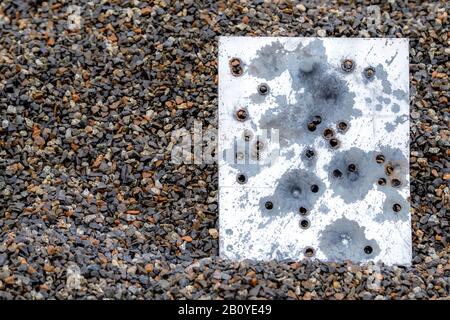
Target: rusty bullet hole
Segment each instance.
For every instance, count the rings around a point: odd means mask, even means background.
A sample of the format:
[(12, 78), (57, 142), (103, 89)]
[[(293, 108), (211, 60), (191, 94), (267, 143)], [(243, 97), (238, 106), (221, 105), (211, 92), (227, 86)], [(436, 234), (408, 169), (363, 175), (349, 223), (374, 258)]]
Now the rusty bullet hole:
[(379, 178), (377, 182), (378, 184), (378, 185), (382, 186), (386, 185), (386, 179), (384, 178)]
[(248, 117), (248, 114), (246, 110), (244, 109), (240, 109), (236, 112), (236, 116), (237, 120), (241, 121), (245, 121)]
[(269, 201), (268, 200), (265, 204), (265, 208), (269, 210), (273, 209), (273, 203)]
[(317, 193), (319, 191), (319, 187), (318, 186), (314, 184), (315, 185), (311, 185), (311, 190), (313, 193)]
[(370, 254), (373, 252), (373, 248), (369, 245), (364, 247), (364, 252), (369, 255)]
[(230, 59), (229, 64), (231, 72), (233, 76), (240, 76), (243, 74), (242, 61), (238, 58), (235, 57), (235, 58)]
[(323, 137), (326, 139), (330, 139), (334, 136), (334, 132), (331, 128), (327, 128), (325, 129), (324, 129), (323, 133)]
[(353, 60), (349, 59), (346, 59), (342, 61), (341, 66), (343, 71), (347, 72), (351, 72), (354, 68), (354, 64)]
[(265, 83), (258, 85), (258, 89), (257, 87), (258, 92), (262, 95), (265, 95), (269, 93), (269, 86), (266, 84)]
[(339, 131), (343, 133), (347, 131), (348, 129), (348, 123), (344, 121), (340, 121), (337, 126), (338, 130)]
[(391, 175), (393, 173), (394, 169), (391, 165), (386, 165), (385, 169), (385, 173), (388, 175)]
[(396, 203), (393, 205), (393, 211), (396, 212), (400, 212), (402, 208), (400, 204)]
[(372, 79), (374, 77), (375, 73), (375, 71), (373, 67), (368, 67), (364, 69), (364, 76), (368, 79)]
[(309, 159), (313, 158), (315, 155), (315, 154), (314, 150), (310, 149), (309, 149), (305, 151), (305, 156)]
[(316, 126), (313, 122), (309, 122), (311, 123), (308, 123), (307, 128), (308, 126), (308, 130), (312, 132), (316, 130)]
[(238, 174), (237, 177), (237, 182), (241, 184), (245, 184), (247, 180), (247, 178), (245, 174)]
[(316, 115), (315, 117), (314, 115), (311, 121), (312, 123), (316, 125), (316, 126), (320, 124), (322, 120), (321, 117), (322, 116)]
[(307, 214), (308, 210), (304, 207), (300, 207), (299, 210), (300, 214), (305, 215)]
[(340, 178), (342, 177), (342, 173), (339, 169), (335, 169), (333, 172), (333, 176), (336, 178)]
[(331, 148), (336, 149), (340, 146), (340, 143), (338, 139), (334, 138), (333, 138), (329, 140), (329, 145), (330, 143)]
[(380, 164), (385, 162), (385, 158), (384, 155), (380, 154), (376, 156), (376, 162)]
[(348, 169), (349, 172), (355, 172), (357, 170), (357, 166), (355, 164), (351, 163), (352, 164), (349, 164), (347, 169)]
[(397, 187), (401, 186), (401, 181), (398, 179), (395, 178), (391, 180), (391, 184), (393, 187)]
[(314, 256), (315, 252), (313, 248), (311, 247), (306, 247), (304, 251), (304, 255), (307, 257), (311, 257)]
[(302, 229), (306, 229), (309, 228), (310, 224), (309, 220), (305, 218), (306, 219), (302, 219), (300, 222), (300, 226)]

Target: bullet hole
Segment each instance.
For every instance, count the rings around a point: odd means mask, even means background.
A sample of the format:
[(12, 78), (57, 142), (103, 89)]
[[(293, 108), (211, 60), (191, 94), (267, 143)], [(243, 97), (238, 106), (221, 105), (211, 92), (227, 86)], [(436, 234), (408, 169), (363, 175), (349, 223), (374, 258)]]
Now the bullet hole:
[(269, 86), (267, 84), (264, 83), (257, 86), (259, 87), (257, 89), (259, 94), (264, 95), (268, 94), (269, 92)]
[(304, 255), (307, 257), (311, 257), (314, 256), (315, 252), (313, 248), (311, 247), (306, 247), (304, 251)]
[(393, 205), (393, 211), (396, 212), (400, 212), (402, 208), (400, 204), (396, 203)]
[(265, 204), (265, 208), (269, 210), (273, 209), (273, 203), (269, 201), (268, 200)]
[(243, 184), (245, 184), (247, 182), (247, 178), (245, 174), (238, 174), (236, 179), (238, 183)]
[(357, 166), (355, 164), (351, 163), (352, 164), (349, 164), (347, 168), (349, 172), (356, 172), (357, 170)]
[(334, 132), (331, 128), (327, 128), (325, 129), (324, 129), (323, 133), (323, 137), (326, 139), (330, 139), (334, 136)]
[(313, 122), (309, 122), (311, 123), (308, 123), (307, 127), (309, 131), (314, 132), (316, 130), (316, 126)]
[(309, 212), (308, 211), (305, 207), (300, 207), (299, 210), (300, 214), (305, 215)]
[(310, 131), (312, 132), (316, 130), (318, 125), (320, 124), (322, 120), (321, 116), (317, 115), (314, 115), (310, 120), (310, 121), (307, 126), (309, 131)]
[(392, 186), (397, 188), (397, 187), (401, 186), (401, 181), (398, 179), (395, 178), (391, 180), (391, 184)]
[(317, 193), (319, 190), (319, 189), (318, 185), (313, 184), (312, 186), (311, 184), (311, 190), (313, 193)]
[(244, 129), (243, 136), (244, 141), (248, 142), (249, 141), (253, 138), (253, 134), (250, 130), (246, 129), (245, 131)]
[(394, 169), (391, 165), (386, 165), (385, 167), (385, 171), (386, 175), (391, 175), (393, 173)]
[(334, 149), (337, 149), (340, 145), (340, 141), (338, 139), (334, 138), (333, 138), (329, 140), (330, 147)]
[(310, 224), (310, 221), (307, 219), (305, 218), (300, 221), (300, 226), (302, 229), (306, 229), (309, 228)]
[(322, 120), (321, 117), (322, 116), (317, 115), (315, 116), (313, 116), (311, 122), (316, 125), (316, 126), (320, 124)]
[(373, 250), (372, 246), (369, 245), (364, 247), (364, 252), (369, 255), (370, 254), (374, 251)]
[(386, 179), (384, 178), (379, 178), (377, 182), (379, 184), (377, 185), (384, 186), (386, 185)]
[(299, 188), (293, 188), (291, 194), (292, 192), (292, 196), (295, 198), (299, 198), (301, 194), (301, 189)]
[(236, 116), (237, 120), (241, 121), (245, 121), (248, 117), (248, 114), (246, 110), (244, 109), (240, 109), (236, 112)]
[(337, 127), (339, 132), (343, 133), (347, 131), (349, 126), (347, 122), (343, 121), (339, 121), (341, 122), (338, 122)]
[(306, 158), (310, 159), (314, 157), (315, 155), (315, 154), (314, 150), (310, 149), (307, 149), (305, 152), (305, 154)]
[(236, 155), (235, 153), (236, 160), (243, 160), (244, 158), (244, 153), (240, 152), (236, 152)]
[(230, 59), (229, 63), (230, 69), (231, 72), (233, 76), (241, 76), (243, 73), (242, 62), (239, 58), (233, 57), (235, 58)]
[(333, 176), (336, 178), (341, 178), (343, 174), (342, 173), (339, 169), (335, 169), (334, 171), (333, 169)]
[(354, 64), (353, 60), (350, 59), (346, 59), (342, 61), (341, 66), (342, 70), (346, 72), (351, 72), (354, 68)]
[(376, 162), (380, 164), (384, 163), (385, 162), (385, 158), (384, 155), (380, 154), (376, 156)]
[(365, 68), (363, 72), (365, 77), (368, 79), (372, 79), (374, 77), (375, 73), (375, 71), (373, 67), (369, 67)]

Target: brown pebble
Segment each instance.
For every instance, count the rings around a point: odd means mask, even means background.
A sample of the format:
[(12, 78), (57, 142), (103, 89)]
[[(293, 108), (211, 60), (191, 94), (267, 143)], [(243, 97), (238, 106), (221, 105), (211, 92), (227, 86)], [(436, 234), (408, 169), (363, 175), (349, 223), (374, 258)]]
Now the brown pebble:
[(306, 292), (303, 296), (303, 300), (311, 300), (311, 293), (310, 292)]
[(146, 8), (142, 8), (141, 11), (141, 15), (145, 16), (150, 14), (152, 11), (152, 7), (144, 7)]
[(10, 285), (14, 284), (15, 280), (14, 276), (12, 275), (7, 277), (4, 280), (5, 283)]
[(175, 100), (176, 104), (178, 104), (178, 105), (182, 103), (183, 103), (183, 99), (179, 96), (177, 96)]
[(133, 215), (137, 215), (141, 213), (140, 212), (139, 210), (129, 210), (128, 209), (127, 214)]
[(187, 242), (192, 242), (193, 238), (192, 240), (192, 237), (188, 236), (183, 236), (181, 239)]
[(50, 289), (47, 284), (41, 284), (39, 287), (40, 290), (45, 291), (51, 290)]
[(75, 93), (72, 94), (72, 100), (75, 102), (77, 102), (81, 99), (80, 98), (79, 94)]
[(287, 296), (293, 299), (297, 299), (297, 295), (291, 290), (289, 290), (287, 294)]
[(426, 158), (419, 158), (418, 157), (417, 162), (419, 165), (424, 167), (427, 166), (428, 163)]
[(45, 263), (43, 269), (44, 271), (49, 272), (53, 272), (54, 268), (52, 265)]
[(341, 293), (337, 293), (333, 296), (337, 299), (335, 300), (340, 300), (344, 299), (345, 295), (346, 294)]
[(218, 233), (217, 229), (211, 228), (213, 229), (209, 229), (209, 234), (213, 237), (211, 238), (217, 239), (218, 237)]
[(337, 289), (341, 288), (341, 286), (339, 282), (340, 281), (333, 281), (333, 288)]
[(50, 255), (54, 255), (57, 251), (56, 247), (52, 245), (49, 245), (47, 248), (47, 254)]
[(150, 263), (149, 263), (145, 265), (145, 270), (147, 273), (151, 273), (153, 270), (153, 265)]
[(92, 133), (93, 132), (93, 128), (90, 126), (86, 126), (85, 128), (85, 132), (88, 134)]
[(96, 159), (93, 164), (92, 167), (94, 168), (98, 168), (101, 164), (104, 158), (104, 155), (102, 154), (100, 154)]
[(33, 266), (29, 265), (27, 269), (27, 271), (29, 274), (33, 274), (37, 272), (37, 271)]
[(41, 136), (36, 136), (32, 139), (34, 139), (34, 144), (38, 146), (42, 146), (45, 145), (46, 142), (45, 141)]
[(118, 40), (118, 39), (115, 33), (110, 33), (112, 34), (108, 36), (108, 40), (112, 42), (117, 42)]

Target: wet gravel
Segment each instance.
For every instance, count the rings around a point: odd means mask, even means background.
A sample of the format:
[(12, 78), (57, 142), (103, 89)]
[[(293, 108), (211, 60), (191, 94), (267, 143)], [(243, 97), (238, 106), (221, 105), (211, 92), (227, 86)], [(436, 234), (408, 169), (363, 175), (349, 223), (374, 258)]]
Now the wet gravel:
[[(368, 27), (366, 4), (349, 5), (342, 1), (322, 5), (287, 1), (230, 1), (226, 2), (176, 1), (80, 1), (2, 0), (0, 7), (0, 298), (5, 299), (123, 299), (226, 298), (249, 299), (449, 299), (450, 278), (449, 187), (449, 90), (448, 5), (443, 1), (399, 6), (400, 1), (380, 2), (382, 25)], [(217, 128), (217, 40), (218, 35), (376, 37), (410, 37), (411, 118), (411, 183), (413, 262), (412, 267), (388, 267), (381, 265), (324, 264), (316, 261), (256, 262), (231, 262), (218, 259), (217, 165), (175, 165), (170, 162), (173, 130), (184, 128), (190, 130), (195, 119), (203, 122), (203, 127)]]

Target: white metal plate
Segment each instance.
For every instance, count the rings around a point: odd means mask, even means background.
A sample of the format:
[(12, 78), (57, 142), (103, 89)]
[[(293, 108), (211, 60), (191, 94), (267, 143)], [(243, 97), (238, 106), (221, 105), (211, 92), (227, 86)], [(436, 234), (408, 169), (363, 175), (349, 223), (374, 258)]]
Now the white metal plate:
[[(411, 264), (411, 226), (409, 210), (409, 80), (408, 39), (285, 38), (269, 37), (221, 37), (219, 43), (219, 190), (220, 254), (223, 258), (268, 260), (299, 259), (309, 256), (326, 261), (352, 260), (356, 262), (379, 261), (390, 264)], [(239, 122), (236, 115), (242, 108), (248, 117)], [(323, 137), (326, 127), (333, 130), (332, 140)], [(257, 89), (262, 83), (267, 85), (268, 93), (263, 95)], [(349, 127), (341, 133), (338, 126), (342, 120)], [(240, 63), (232, 61), (234, 76), (229, 61), (234, 58), (240, 58)], [(250, 133), (249, 142), (243, 139), (244, 132)], [(237, 176), (243, 174), (245, 183), (238, 182)], [(347, 61), (348, 71), (343, 70), (342, 61)], [(313, 150), (314, 155), (308, 158), (306, 154), (307, 150)], [(258, 152), (256, 146), (256, 140), (262, 141)], [(331, 141), (338, 144), (337, 148), (331, 148)]]

